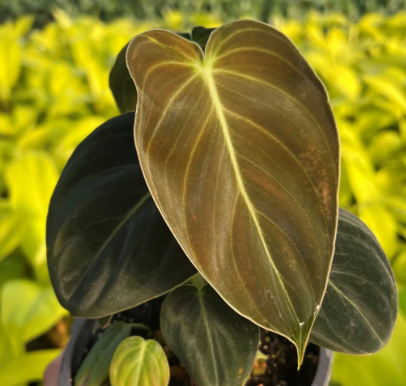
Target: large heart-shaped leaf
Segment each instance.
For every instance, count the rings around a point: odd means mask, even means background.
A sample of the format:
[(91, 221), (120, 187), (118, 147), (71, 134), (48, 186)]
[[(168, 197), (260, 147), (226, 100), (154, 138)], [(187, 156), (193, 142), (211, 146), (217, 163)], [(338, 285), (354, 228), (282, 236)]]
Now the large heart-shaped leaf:
[(265, 24), (252, 21), (236, 21), (211, 32), (204, 54), (199, 46), (168, 31), (154, 30), (137, 36), (131, 41), (127, 51), (127, 65), (138, 91), (138, 107), (135, 126), (135, 140), (142, 169), (153, 198), (170, 228), (192, 262), (227, 303), (238, 312), (263, 327), (286, 336), (297, 346), (300, 364), (307, 339), (324, 295), (332, 258), (337, 218), (337, 198), (339, 167), (339, 142), (336, 127), (323, 85), (294, 46), (284, 35)]
[(183, 364), (197, 386), (241, 386), (250, 374), (258, 347), (259, 341), (259, 328), (233, 311), (208, 284), (200, 290), (191, 285), (184, 285), (171, 292), (166, 298), (162, 306), (161, 315), (161, 329), (166, 342)]
[(334, 258), (327, 289), (321, 308), (313, 328), (310, 339), (314, 343), (341, 352), (353, 354), (366, 354), (378, 351), (387, 343), (391, 335), (395, 324), (397, 312), (397, 298), (396, 285), (392, 271), (388, 261), (376, 238), (364, 223), (354, 215), (340, 207), (337, 235)]
[(150, 196), (139, 165), (134, 145), (132, 129), (135, 113), (129, 113), (110, 120), (97, 129), (78, 146), (64, 170), (52, 197), (47, 222), (47, 247), (50, 276), (59, 301), (75, 316), (99, 317), (133, 307), (170, 290), (188, 279), (196, 272), (167, 227)]

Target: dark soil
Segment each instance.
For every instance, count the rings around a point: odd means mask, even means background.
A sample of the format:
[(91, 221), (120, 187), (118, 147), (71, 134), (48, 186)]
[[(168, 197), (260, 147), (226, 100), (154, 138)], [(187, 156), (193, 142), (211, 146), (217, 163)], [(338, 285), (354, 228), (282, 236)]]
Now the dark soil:
[(271, 332), (261, 329), (261, 340), (259, 350), (269, 357), (267, 359), (257, 360), (254, 365), (253, 373), (245, 386), (311, 386), (313, 380), (317, 369), (319, 358), (319, 347), (313, 344), (308, 344), (303, 363), (299, 371), (297, 371), (297, 355), (295, 346), (285, 338)]
[[(319, 347), (312, 344), (308, 345), (300, 371), (297, 371), (297, 356), (295, 346), (286, 339), (274, 333), (261, 329), (261, 338), (259, 350), (264, 354), (264, 358), (256, 359), (250, 379), (246, 382), (245, 386), (310, 386), (317, 370), (319, 355)], [(143, 328), (134, 327), (130, 335), (138, 335), (148, 339), (154, 338), (162, 345), (169, 362), (171, 376), (169, 386), (196, 386), (190, 378), (182, 364), (166, 344), (161, 333), (159, 323), (160, 310), (164, 297), (160, 297), (135, 308), (113, 315), (112, 323), (120, 321), (148, 326), (150, 330)], [(89, 342), (82, 358), (84, 358), (95, 342), (104, 331), (100, 328)], [(73, 369), (74, 376), (78, 369)], [(111, 385), (107, 381), (105, 385)]]

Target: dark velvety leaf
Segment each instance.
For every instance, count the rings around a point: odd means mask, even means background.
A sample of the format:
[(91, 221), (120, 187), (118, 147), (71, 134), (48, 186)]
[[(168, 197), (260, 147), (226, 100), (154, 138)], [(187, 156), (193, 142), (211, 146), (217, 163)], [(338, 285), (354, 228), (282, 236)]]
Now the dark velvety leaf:
[(165, 340), (184, 366), (197, 386), (241, 386), (250, 373), (259, 344), (259, 331), (258, 327), (232, 310), (208, 284), (200, 290), (191, 285), (184, 285), (171, 292), (164, 301), (161, 312), (161, 329)]
[(132, 112), (136, 110), (137, 98), (137, 92), (133, 82), (126, 66), (126, 54), (128, 43), (119, 53), (116, 59), (116, 61), (110, 73), (109, 78), (109, 85), (115, 99), (117, 105), (121, 113)]
[(167, 386), (170, 378), (170, 371), (168, 362), (164, 351), (161, 345), (156, 340), (145, 340), (141, 337), (137, 336), (131, 336), (120, 343), (114, 355), (110, 368), (110, 378), (112, 386)]
[(47, 243), (48, 263), (51, 279), (58, 299), (74, 316), (99, 317), (130, 308), (163, 294), (190, 278), (196, 272), (167, 227), (150, 196), (139, 165), (133, 141), (133, 127), (134, 113), (129, 113), (110, 120), (98, 128), (79, 145), (64, 169), (51, 200), (47, 222)]
[(311, 68), (295, 47), (282, 33), (263, 23), (252, 21), (238, 21), (224, 25), (211, 33), (204, 53), (199, 45), (167, 31), (153, 30), (136, 36), (130, 43), (126, 62), (139, 94), (135, 131), (135, 141), (142, 169), (153, 198), (179, 243), (201, 274), (233, 309), (262, 327), (286, 336), (298, 347), (299, 364), (325, 291), (333, 255), (338, 212), (339, 144), (338, 134), (325, 89)]
[(210, 34), (216, 29), (214, 28), (207, 28), (200, 26), (193, 28), (191, 35), (191, 39), (188, 39), (197, 43), (203, 50), (204, 51), (208, 40), (210, 36)]
[(376, 238), (364, 223), (354, 215), (340, 207), (338, 228), (335, 253), (327, 289), (322, 305), (311, 334), (310, 340), (314, 343), (340, 352), (352, 354), (364, 354), (376, 352), (384, 346), (391, 336), (395, 323), (397, 311), (397, 300), (396, 285), (392, 271), (388, 261)]

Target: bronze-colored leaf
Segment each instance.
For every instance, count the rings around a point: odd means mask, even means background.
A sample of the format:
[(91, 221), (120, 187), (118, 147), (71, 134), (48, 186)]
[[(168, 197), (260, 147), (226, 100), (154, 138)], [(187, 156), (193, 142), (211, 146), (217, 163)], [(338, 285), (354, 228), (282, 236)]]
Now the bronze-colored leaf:
[(199, 45), (167, 31), (153, 30), (136, 36), (130, 43), (127, 53), (127, 66), (137, 88), (138, 100), (135, 128), (135, 139), (141, 166), (152, 196), (167, 223), (189, 258), (209, 283), (232, 308), (257, 324), (287, 337), (297, 346), (300, 365), (306, 343), (325, 291), (332, 258), (337, 219), (337, 196), (339, 173), (339, 143), (337, 131), (325, 89), (313, 71), (295, 47), (282, 33), (263, 23), (252, 21), (237, 21), (220, 27), (211, 33), (204, 54)]

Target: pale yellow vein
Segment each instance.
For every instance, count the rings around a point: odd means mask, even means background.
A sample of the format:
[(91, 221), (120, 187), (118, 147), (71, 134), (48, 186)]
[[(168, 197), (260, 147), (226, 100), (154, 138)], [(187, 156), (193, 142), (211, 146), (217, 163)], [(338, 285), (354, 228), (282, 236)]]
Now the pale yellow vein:
[[(240, 120), (244, 121), (260, 131), (269, 137), (273, 140), (290, 155), (292, 159), (296, 162), (305, 174), (317, 198), (319, 195), (307, 171), (297, 158), (278, 138), (274, 136), (269, 132), (251, 120), (233, 112), (224, 108), (224, 111), (228, 114)], [(239, 156), (243, 158), (257, 167), (265, 173), (276, 181), (276, 179), (267, 171), (260, 166), (255, 164), (241, 155)], [(288, 191), (286, 189), (281, 183), (277, 182), (279, 186), (281, 186), (292, 198), (299, 205), (293, 195)], [(299, 208), (303, 211), (301, 207)]]
[(369, 327), (370, 329), (379, 341), (379, 342), (383, 343), (383, 342), (378, 334), (370, 323), (367, 317), (364, 316), (364, 315), (354, 302), (348, 297), (337, 287), (330, 281), (329, 280), (329, 285), (344, 299), (351, 305), (364, 320)]
[[(186, 216), (185, 209), (187, 208), (187, 204), (185, 200), (187, 185), (187, 181), (192, 161), (199, 143), (212, 114), (213, 109), (212, 107), (204, 122), (202, 126), (201, 130), (200, 130), (190, 154), (183, 178), (182, 197), (182, 203), (183, 217), (185, 222), (184, 226), (186, 231), (187, 228), (186, 225)], [(187, 240), (189, 247), (189, 249), (194, 255), (195, 253), (188, 237), (187, 236)], [(196, 261), (195, 264), (199, 265), (201, 271), (201, 265)]]
[(166, 62), (162, 62), (151, 67), (149, 69), (145, 75), (143, 80), (142, 85), (139, 89), (144, 90), (145, 86), (146, 83), (150, 75), (156, 70), (162, 67), (163, 66), (173, 65), (177, 65), (191, 68), (195, 68), (192, 65), (185, 63), (173, 61), (164, 61)]
[[(312, 335), (313, 337), (317, 337), (317, 335), (323, 344), (325, 340), (331, 344), (331, 349), (336, 350), (337, 344), (337, 340), (332, 339), (324, 333), (320, 333), (315, 329), (317, 328), (313, 328), (312, 331)], [(330, 318), (326, 317), (322, 307), (318, 315), (318, 318), (323, 318), (324, 320), (333, 331), (336, 335), (338, 337), (342, 339), (343, 334), (339, 331), (337, 331), (337, 327), (332, 324)], [(352, 348), (353, 348), (353, 350), (361, 353), (368, 354), (368, 352), (361, 350), (353, 345), (347, 340), (346, 341), (347, 347), (342, 344), (338, 344), (338, 345), (342, 350), (346, 350), (348, 346)], [(315, 339), (311, 339), (313, 343), (319, 343), (314, 341), (314, 340)]]
[[(178, 134), (176, 137), (176, 139), (167, 155), (164, 160), (164, 166), (162, 174), (164, 175), (165, 183), (170, 192), (168, 181), (168, 174), (166, 172), (168, 165), (168, 161), (172, 155), (175, 150), (175, 148), (179, 154), (180, 150), (178, 147), (179, 141), (181, 140), (182, 136)], [(179, 129), (179, 132), (182, 132), (192, 116), (196, 114), (197, 109), (195, 108), (199, 107), (200, 102), (204, 94), (204, 90), (203, 86), (199, 96), (193, 108), (191, 107), (186, 117), (183, 121), (182, 125)], [(188, 166), (197, 146), (196, 141), (191, 152), (189, 159)], [(198, 137), (198, 141), (200, 141), (201, 134), (199, 133)], [(186, 169), (187, 174), (189, 169)], [(204, 130), (206, 122), (203, 127)], [(183, 208), (185, 203), (183, 202)], [(206, 121), (207, 123), (207, 116)], [(197, 122), (196, 125), (197, 127)], [(183, 196), (182, 199), (183, 200)]]
[[(252, 304), (255, 306), (256, 302), (252, 298), (251, 294), (248, 291), (244, 284), (244, 281), (241, 275), (240, 269), (237, 265), (236, 259), (234, 254), (233, 245), (234, 239), (233, 232), (231, 232), (230, 241), (229, 240), (230, 245), (231, 259), (233, 261), (236, 272), (242, 284), (242, 287)], [(234, 203), (233, 208), (230, 227), (231, 229), (233, 228), (236, 211), (236, 208), (240, 195), (238, 191), (237, 192)], [(263, 323), (266, 322), (268, 328), (272, 328), (276, 330), (274, 326), (269, 322), (269, 320), (258, 307), (255, 307), (255, 310), (261, 315), (263, 319)], [(281, 316), (282, 314), (276, 301), (273, 299), (274, 304)]]
[(235, 175), (238, 189), (248, 209), (250, 215), (255, 225), (259, 237), (265, 253), (269, 261), (271, 266), (275, 272), (282, 290), (291, 308), (296, 319), (300, 323), (293, 305), (284, 285), (283, 280), (271, 256), (266, 243), (264, 237), (260, 224), (256, 216), (256, 211), (246, 190), (239, 166), (236, 154), (227, 123), (223, 110), (222, 104), (219, 97), (213, 77), (209, 68), (204, 68), (202, 72), (207, 84), (211, 97), (213, 103), (215, 107), (216, 113), (219, 120), (223, 135), (228, 151)]
[(215, 380), (214, 384), (219, 384), (219, 377), (218, 370), (217, 366), (218, 362), (214, 352), (213, 339), (211, 333), (210, 327), (209, 325), (203, 298), (203, 295), (201, 291), (198, 292), (201, 306), (201, 309), (203, 317), (204, 323), (206, 327), (207, 336), (210, 349), (211, 355), (213, 359)]
[(287, 64), (287, 65), (293, 69), (298, 73), (304, 78), (307, 80), (308, 79), (304, 77), (303, 72), (298, 69), (290, 62), (283, 57), (271, 51), (259, 48), (253, 47), (244, 47), (236, 49), (228, 51), (227, 51), (219, 56), (216, 56), (213, 62), (214, 63), (215, 63), (219, 60), (227, 57), (232, 54), (240, 52), (251, 51), (260, 52), (272, 56), (276, 57)]
[[(267, 86), (276, 90), (280, 92), (295, 104), (301, 107), (314, 123), (320, 132), (324, 139), (327, 147), (330, 149), (330, 141), (327, 140), (326, 135), (323, 129), (310, 111), (295, 98), (290, 95), (282, 89), (270, 83), (262, 81), (260, 79), (234, 71), (227, 70), (223, 69), (217, 69), (211, 70), (215, 73), (223, 73), (236, 76)], [(329, 156), (334, 162), (332, 163), (334, 168), (334, 172), (337, 173), (336, 164), (336, 160), (333, 160), (331, 151), (329, 151)]]
[(228, 40), (232, 39), (232, 38), (241, 33), (250, 32), (258, 32), (270, 35), (286, 44), (288, 40), (282, 36), (280, 36), (276, 30), (271, 29), (268, 31), (262, 30), (264, 29), (252, 28), (247, 28), (243, 29), (240, 29), (235, 32), (234, 32), (221, 41), (221, 43), (219, 44), (215, 54), (216, 55)]
[(148, 168), (149, 169), (150, 169), (149, 164), (150, 157), (149, 156), (149, 152), (154, 138), (160, 126), (166, 117), (166, 115), (168, 111), (172, 106), (173, 102), (187, 87), (196, 77), (197, 76), (196, 74), (192, 76), (181, 86), (176, 88), (176, 92), (169, 98), (168, 102), (160, 113), (160, 118), (157, 123), (153, 130), (146, 149), (145, 152), (145, 157)]
[[(184, 52), (176, 49), (172, 46), (167, 45), (146, 34), (145, 36), (151, 41), (160, 46), (171, 51), (176, 55), (179, 56), (180, 53), (184, 58), (185, 58), (189, 59), (191, 62), (195, 62), (197, 58), (196, 57), (192, 57), (188, 55)], [(181, 45), (186, 48), (190, 48), (189, 46), (185, 46), (182, 41), (182, 43)], [(173, 33), (173, 35), (182, 39), (181, 37)], [(166, 33), (167, 33), (167, 31), (163, 31)], [(179, 44), (179, 40), (177, 43)]]
[[(284, 234), (289, 242), (294, 248), (297, 252), (300, 257), (301, 255), (300, 251), (296, 245), (291, 239), (284, 229), (279, 226), (276, 222), (264, 214), (264, 213), (257, 210), (257, 212), (260, 216), (264, 217), (267, 221), (274, 225), (276, 228), (280, 230), (280, 232)], [(310, 275), (308, 271), (306, 263), (304, 263), (306, 275), (309, 279), (309, 283), (311, 283)], [(314, 300), (315, 299), (316, 299), (313, 288), (310, 284), (310, 289)], [(291, 286), (292, 289), (299, 295), (295, 289)], [(318, 303), (320, 299), (316, 302)]]

